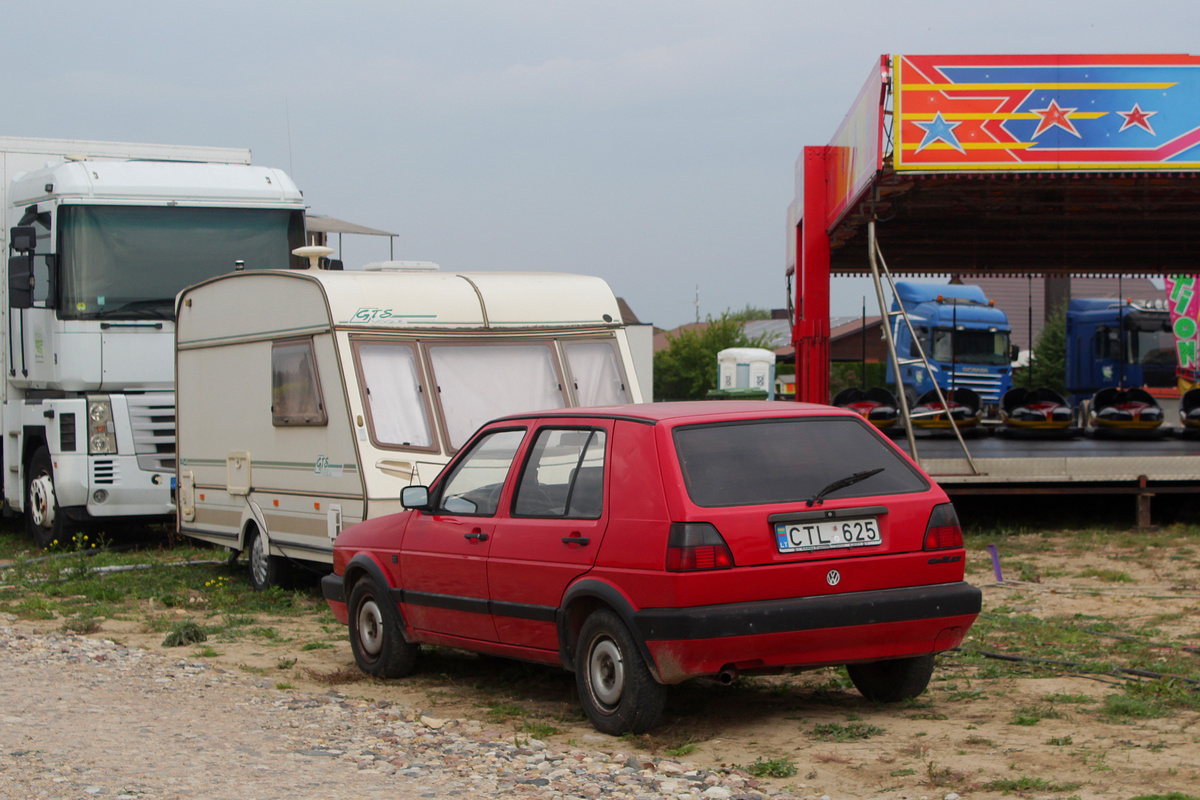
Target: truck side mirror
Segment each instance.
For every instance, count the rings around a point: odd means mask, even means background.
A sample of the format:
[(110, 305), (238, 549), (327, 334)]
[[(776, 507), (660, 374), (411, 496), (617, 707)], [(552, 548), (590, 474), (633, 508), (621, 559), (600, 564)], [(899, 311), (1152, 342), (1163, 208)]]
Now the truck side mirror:
[(1019, 359), (1020, 355), (1020, 349), (1018, 345), (1010, 345), (1010, 362), (1015, 362)]
[(14, 309), (26, 309), (33, 307), (33, 290), (34, 286), (33, 273), (33, 257), (29, 255), (19, 255), (9, 257), (9, 297), (10, 307)]
[(34, 226), (19, 225), (10, 229), (10, 248), (20, 253), (27, 253), (35, 250), (36, 246), (36, 230)]

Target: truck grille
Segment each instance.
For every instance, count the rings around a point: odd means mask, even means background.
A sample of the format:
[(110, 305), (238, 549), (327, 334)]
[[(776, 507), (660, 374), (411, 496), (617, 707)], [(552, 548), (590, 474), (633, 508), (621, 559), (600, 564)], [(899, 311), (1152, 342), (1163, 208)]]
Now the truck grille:
[[(1000, 394), (1001, 377), (997, 375), (988, 375), (976, 373), (967, 373), (959, 372), (954, 374), (949, 385), (973, 390), (979, 394), (984, 403), (995, 404), (999, 402)], [(950, 369), (945, 371), (950, 374)]]
[(176, 464), (175, 406), (173, 393), (162, 392), (127, 396), (127, 400), (133, 433), (135, 454), (140, 468), (146, 471), (171, 473), (175, 471)]

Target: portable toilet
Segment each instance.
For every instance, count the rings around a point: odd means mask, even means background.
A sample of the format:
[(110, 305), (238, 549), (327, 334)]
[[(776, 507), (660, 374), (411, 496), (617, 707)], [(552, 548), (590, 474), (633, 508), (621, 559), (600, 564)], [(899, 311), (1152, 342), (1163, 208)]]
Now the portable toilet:
[(758, 392), (762, 393), (761, 398), (773, 400), (775, 393), (775, 354), (770, 350), (759, 348), (728, 348), (718, 352), (718, 377), (719, 391), (726, 392), (731, 396), (750, 397), (759, 397)]

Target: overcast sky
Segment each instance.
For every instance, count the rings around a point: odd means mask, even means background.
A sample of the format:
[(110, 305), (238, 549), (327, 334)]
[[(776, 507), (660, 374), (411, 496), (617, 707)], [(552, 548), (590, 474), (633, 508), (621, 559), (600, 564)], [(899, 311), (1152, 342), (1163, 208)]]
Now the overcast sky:
[[(803, 146), (827, 144), (880, 54), (1200, 52), (1200, 1), (960, 2), (621, 0), (570, 2), (488, 0), (281, 2), (209, 0), (205, 2), (47, 2), (5, 5), (0, 135), (249, 147), (256, 163), (290, 171), (311, 210), (397, 233), (395, 258), (436, 261), (446, 270), (551, 270), (601, 275), (644, 321), (668, 328), (695, 319), (698, 286), (700, 317), (730, 309), (784, 306), (786, 210), (794, 191), (794, 166)], [(346, 267), (388, 258), (387, 241), (345, 238)], [(834, 314), (858, 314), (865, 287), (861, 282), (835, 282)]]

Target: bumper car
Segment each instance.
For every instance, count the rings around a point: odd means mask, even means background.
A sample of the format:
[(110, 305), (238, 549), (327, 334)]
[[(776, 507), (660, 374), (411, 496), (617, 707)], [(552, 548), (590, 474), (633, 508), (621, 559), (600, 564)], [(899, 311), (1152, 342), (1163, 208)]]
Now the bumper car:
[(894, 425), (900, 417), (896, 397), (888, 390), (878, 387), (872, 388), (866, 391), (851, 387), (843, 390), (833, 397), (832, 405), (851, 410), (861, 415), (877, 428), (885, 429)]
[(1099, 431), (1150, 431), (1158, 428), (1163, 424), (1164, 418), (1163, 410), (1151, 394), (1140, 388), (1124, 389), (1110, 387), (1098, 391), (1092, 398), (1089, 414), (1089, 424)]
[(1054, 431), (1063, 431), (1070, 427), (1074, 420), (1074, 415), (1065, 398), (1049, 388), (1042, 387), (1036, 389), (1012, 388), (1001, 397), (1000, 414), (1002, 422), (1006, 428), (1014, 430), (1037, 431), (1047, 432)]
[(1180, 401), (1179, 410), (1180, 420), (1184, 430), (1192, 434), (1200, 433), (1200, 388), (1193, 388), (1184, 393)]
[(979, 395), (971, 389), (956, 388), (942, 391), (946, 399), (946, 405), (943, 404), (936, 390), (931, 390), (921, 395), (910, 410), (913, 426), (926, 429), (949, 429), (952, 421), (954, 426), (960, 428), (969, 428), (977, 426), (982, 418), (982, 401)]

